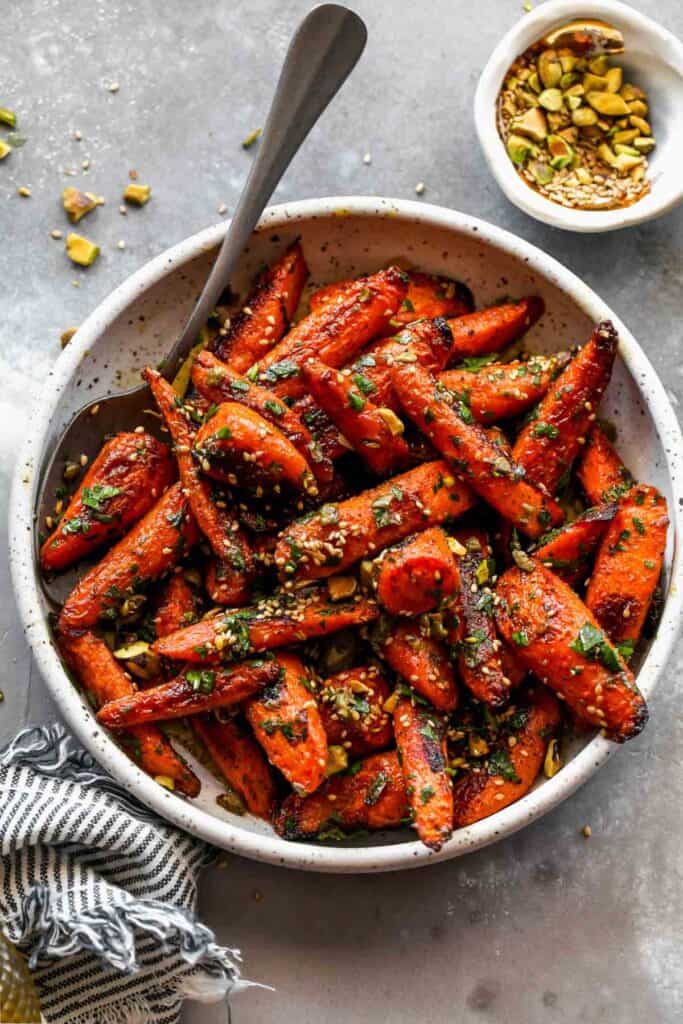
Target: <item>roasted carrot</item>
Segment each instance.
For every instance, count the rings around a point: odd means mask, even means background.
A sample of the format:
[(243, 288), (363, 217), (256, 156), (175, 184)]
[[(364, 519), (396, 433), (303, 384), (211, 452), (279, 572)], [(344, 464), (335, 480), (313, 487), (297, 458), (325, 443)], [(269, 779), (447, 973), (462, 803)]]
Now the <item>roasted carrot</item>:
[(226, 602), (236, 606), (246, 603), (249, 598), (254, 568), (249, 542), (236, 517), (230, 510), (226, 500), (213, 498), (211, 484), (201, 474), (192, 453), (196, 430), (191, 426), (183, 406), (170, 384), (159, 373), (147, 367), (142, 374), (150, 387), (172, 437), (181, 480), (193, 517), (223, 567), (223, 590)]
[(492, 363), (478, 369), (455, 369), (443, 371), (438, 379), (467, 406), (476, 421), (486, 424), (519, 416), (527, 411), (543, 397), (552, 382), (568, 363), (570, 356), (565, 352), (552, 357), (534, 356), (528, 360), (505, 363)]
[(590, 339), (555, 381), (538, 406), (536, 413), (519, 434), (513, 449), (513, 455), (518, 464), (522, 466), (529, 481), (543, 486), (552, 494), (569, 471), (586, 440), (589, 431), (595, 419), (598, 406), (610, 378), (618, 343), (618, 336), (611, 322), (606, 320), (595, 328)]
[(537, 547), (532, 549), (531, 554), (573, 587), (585, 580), (589, 574), (592, 561), (598, 546), (610, 523), (614, 518), (617, 508), (616, 504), (603, 504), (588, 510), (572, 522), (542, 537)]
[(454, 673), (444, 645), (430, 635), (417, 619), (407, 622), (394, 622), (382, 619), (372, 631), (372, 641), (378, 653), (387, 663), (397, 673), (437, 709), (443, 711), (452, 711), (458, 703), (458, 689)]
[(318, 486), (308, 462), (280, 430), (251, 409), (236, 402), (224, 402), (200, 428), (195, 438), (193, 451), (206, 475), (229, 483), (273, 488), (277, 493), (282, 484), (296, 491), (302, 491), (313, 497), (318, 494)]
[(372, 471), (379, 475), (386, 475), (407, 461), (408, 446), (402, 436), (403, 424), (392, 411), (377, 406), (367, 394), (372, 390), (359, 375), (353, 376), (332, 368), (311, 357), (301, 367), (302, 378), (314, 400), (326, 413)]
[(452, 333), (453, 341), (449, 364), (464, 358), (481, 356), (499, 351), (518, 338), (536, 322), (543, 315), (545, 308), (543, 300), (537, 296), (528, 296), (515, 303), (507, 303), (483, 309), (447, 321)]
[(599, 424), (595, 424), (591, 430), (577, 466), (577, 476), (585, 495), (590, 503), (596, 505), (606, 502), (616, 502), (633, 484), (633, 478)]
[(42, 568), (49, 572), (60, 571), (91, 554), (105, 543), (120, 537), (151, 508), (174, 478), (175, 471), (168, 447), (147, 433), (119, 433), (106, 442), (88, 470), (54, 530), (43, 544), (40, 555)]
[(352, 773), (332, 776), (312, 796), (304, 797), (293, 794), (284, 800), (274, 819), (274, 826), (277, 833), (287, 839), (330, 838), (343, 838), (342, 830), (378, 830), (400, 826), (408, 813), (406, 789), (396, 751), (371, 755), (360, 762), (360, 767)]
[(431, 849), (437, 851), (451, 837), (453, 817), (453, 798), (451, 782), (446, 770), (446, 722), (434, 710), (405, 697), (398, 701), (394, 714), (394, 732), (415, 828), (422, 842)]
[(582, 722), (602, 728), (614, 740), (621, 742), (638, 734), (647, 722), (647, 707), (623, 658), (600, 628), (592, 613), (570, 587), (551, 571), (538, 563), (531, 572), (512, 567), (500, 578), (497, 588), (496, 622), (507, 644), (514, 645), (520, 661), (539, 679), (555, 691)]
[(194, 715), (190, 720), (192, 728), (208, 750), (213, 760), (229, 784), (240, 796), (251, 813), (269, 821), (275, 807), (276, 791), (270, 768), (259, 745), (237, 718), (220, 721), (212, 714)]
[[(454, 317), (463, 315), (473, 310), (473, 299), (469, 288), (459, 281), (415, 271), (407, 271), (408, 283), (407, 295), (392, 318), (392, 326), (402, 326), (411, 323), (419, 318)], [(349, 288), (350, 281), (342, 281), (322, 286), (310, 295), (310, 310), (319, 309), (326, 303), (340, 295), (343, 289)]]
[(586, 604), (613, 643), (633, 647), (638, 641), (661, 574), (669, 524), (666, 500), (653, 486), (637, 485), (619, 500), (616, 512), (602, 539), (586, 594)]
[(524, 704), (510, 709), (508, 716), (501, 719), (498, 744), (489, 755), (483, 765), (457, 779), (453, 785), (454, 817), (454, 828), (465, 827), (489, 816), (517, 801), (529, 791), (541, 770), (549, 743), (559, 728), (560, 714), (558, 701), (546, 687), (534, 686), (527, 690)]
[(282, 577), (308, 579), (327, 576), (340, 571), (362, 558), (398, 542), (416, 531), (454, 519), (473, 505), (475, 500), (469, 488), (456, 481), (448, 464), (439, 460), (424, 464), (342, 502), (325, 505), (314, 515), (296, 521), (283, 531), (275, 553), (275, 562)]
[(62, 634), (91, 627), (101, 618), (112, 619), (122, 613), (125, 618), (141, 601), (145, 587), (171, 570), (198, 540), (198, 532), (180, 483), (176, 483), (159, 499), (153, 507), (79, 582), (70, 594), (62, 609), (58, 625)]
[(379, 614), (376, 602), (357, 595), (349, 600), (332, 602), (325, 586), (314, 586), (305, 591), (277, 593), (252, 607), (214, 615), (188, 628), (157, 641), (153, 647), (155, 653), (177, 660), (199, 663), (213, 664), (221, 661), (238, 660), (256, 653), (301, 642), (307, 639), (332, 633), (341, 629), (373, 621)]
[(383, 707), (389, 696), (389, 687), (385, 679), (375, 666), (367, 666), (340, 672), (324, 680), (318, 692), (318, 704), (329, 745), (344, 747), (350, 757), (358, 757), (389, 746), (393, 738), (392, 720)]
[(339, 296), (302, 319), (265, 358), (259, 360), (259, 382), (276, 391), (281, 398), (296, 398), (304, 394), (305, 388), (298, 369), (312, 355), (336, 368), (344, 365), (365, 345), (375, 337), (385, 332), (389, 321), (404, 299), (407, 289), (407, 282), (402, 272), (396, 268), (391, 267), (376, 274), (361, 278), (354, 282)]
[(185, 579), (181, 573), (173, 573), (164, 584), (160, 594), (155, 602), (153, 621), (157, 638), (165, 636), (187, 626), (196, 621), (199, 616), (199, 601), (195, 591)]
[(417, 615), (435, 608), (454, 593), (458, 583), (458, 569), (446, 535), (441, 527), (433, 527), (406, 539), (400, 544), (385, 551), (379, 561), (376, 589), (378, 600), (389, 613), (397, 615)]
[(563, 518), (558, 506), (538, 489), (522, 478), (518, 466), (499, 450), (480, 425), (474, 422), (468, 408), (460, 402), (427, 371), (413, 363), (393, 368), (392, 377), (398, 398), (409, 416), (452, 466), (452, 472), (468, 485), (527, 536), (536, 537)]
[(300, 659), (290, 654), (280, 653), (276, 660), (280, 670), (277, 678), (259, 696), (252, 699), (246, 704), (246, 714), (256, 737), (271, 764), (278, 768), (299, 795), (307, 795), (315, 791), (323, 781), (327, 764), (328, 750), (327, 738), (312, 690), (310, 676)]
[(333, 468), (302, 419), (271, 391), (234, 372), (209, 352), (204, 351), (197, 356), (192, 371), (192, 380), (198, 391), (213, 404), (218, 405), (226, 401), (236, 401), (250, 408), (277, 427), (309, 463), (317, 480), (328, 483), (333, 477)]
[(247, 662), (228, 668), (187, 668), (172, 680), (141, 691), (136, 691), (108, 702), (99, 711), (98, 720), (109, 728), (119, 729), (155, 721), (163, 721), (209, 711), (215, 708), (233, 706), (250, 697), (278, 678), (279, 670), (277, 663), (271, 659)]
[[(135, 685), (103, 641), (92, 632), (83, 632), (76, 636), (59, 636), (59, 646), (67, 663), (78, 679), (95, 707), (102, 707), (108, 702), (136, 693)], [(164, 784), (189, 796), (197, 796), (200, 790), (199, 780), (176, 753), (159, 729), (153, 725), (142, 725), (131, 729), (120, 737), (121, 744), (144, 771), (155, 778), (163, 780)]]
[(308, 275), (308, 270), (300, 244), (296, 240), (275, 263), (260, 277), (245, 306), (232, 318), (227, 333), (218, 335), (215, 344), (216, 355), (238, 373), (245, 371), (279, 342), (287, 329), (296, 309)]

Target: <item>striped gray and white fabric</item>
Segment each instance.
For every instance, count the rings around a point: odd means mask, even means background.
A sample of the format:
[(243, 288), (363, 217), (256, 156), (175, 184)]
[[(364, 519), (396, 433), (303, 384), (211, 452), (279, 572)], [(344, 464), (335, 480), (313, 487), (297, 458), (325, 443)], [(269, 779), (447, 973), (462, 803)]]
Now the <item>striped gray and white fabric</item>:
[(159, 819), (114, 782), (59, 724), (24, 729), (0, 754), (0, 921), (7, 936), (29, 954), (47, 1024), (175, 1024), (184, 996), (212, 1001), (228, 994), (239, 978), (239, 952), (215, 945), (213, 933), (195, 919), (198, 871), (214, 856), (211, 848)]

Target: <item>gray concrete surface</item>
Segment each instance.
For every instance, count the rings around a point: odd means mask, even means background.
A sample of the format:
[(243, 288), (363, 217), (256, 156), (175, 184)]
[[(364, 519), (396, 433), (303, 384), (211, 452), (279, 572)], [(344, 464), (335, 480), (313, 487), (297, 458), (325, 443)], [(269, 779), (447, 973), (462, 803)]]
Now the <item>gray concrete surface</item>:
[[(383, 877), (337, 878), (290, 873), (233, 858), (203, 878), (201, 910), (222, 941), (243, 947), (246, 975), (278, 989), (246, 992), (234, 1003), (234, 1024), (339, 1024), (351, 1020), (359, 1024), (579, 1024), (675, 1024), (683, 1018), (681, 847), (683, 843), (683, 728), (679, 713), (682, 646), (653, 701), (651, 725), (576, 796), (542, 821), (503, 844), (441, 867)], [(0, 53), (0, 104), (16, 108), (27, 143), (0, 166), (0, 420), (3, 515), (12, 463), (32, 397), (59, 353), (59, 332), (82, 319), (112, 288), (154, 254), (215, 219), (219, 204), (233, 205), (251, 160), (239, 142), (263, 120), (289, 32), (309, 4), (306, 0), (89, 0), (25, 0), (3, 7)], [(294, 163), (277, 193), (278, 200), (336, 193), (373, 193), (414, 198), (415, 183), (426, 182), (425, 200), (471, 212), (516, 232), (568, 264), (613, 305), (644, 345), (676, 403), (683, 395), (681, 327), (683, 209), (649, 225), (610, 236), (574, 237), (532, 222), (505, 201), (485, 167), (473, 136), (471, 105), (478, 72), (502, 32), (523, 15), (521, 0), (393, 0), (363, 0), (352, 4), (367, 20), (371, 38), (363, 62)], [(3, 563), (0, 627), (5, 701), (0, 708), (0, 740), (8, 739), (23, 722), (46, 720), (55, 714), (21, 636)], [(61, 189), (72, 182), (107, 196), (108, 203), (83, 224), (84, 233), (100, 241), (103, 256), (89, 272), (74, 270), (49, 231), (66, 227), (59, 203)], [(146, 209), (120, 216), (117, 199), (132, 168), (153, 187), (154, 197)], [(683, 37), (681, 0), (639, 0), (634, 5)], [(187, 1008), (185, 1024), (224, 1024), (225, 1009)], [(32, 185), (31, 199), (16, 196), (17, 185)], [(586, 822), (594, 829), (590, 841), (579, 834)]]

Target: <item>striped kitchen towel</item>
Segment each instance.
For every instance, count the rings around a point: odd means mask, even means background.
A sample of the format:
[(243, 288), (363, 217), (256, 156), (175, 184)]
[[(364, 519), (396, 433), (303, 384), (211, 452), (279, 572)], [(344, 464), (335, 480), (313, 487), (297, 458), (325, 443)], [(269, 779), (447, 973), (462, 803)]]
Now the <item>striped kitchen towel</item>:
[(0, 754), (0, 923), (8, 938), (28, 954), (46, 1023), (63, 1024), (176, 1024), (184, 997), (212, 1002), (226, 997), (239, 983), (239, 952), (216, 945), (213, 933), (195, 918), (198, 871), (213, 858), (214, 850), (155, 816), (108, 776), (58, 723), (24, 729)]

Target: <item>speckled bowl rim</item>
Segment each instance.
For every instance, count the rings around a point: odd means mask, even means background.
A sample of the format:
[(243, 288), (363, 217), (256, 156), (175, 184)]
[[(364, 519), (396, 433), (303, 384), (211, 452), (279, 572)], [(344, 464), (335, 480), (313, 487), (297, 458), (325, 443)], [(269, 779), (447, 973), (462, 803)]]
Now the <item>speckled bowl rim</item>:
[[(377, 872), (416, 867), (447, 860), (483, 847), (509, 835), (555, 808), (601, 767), (617, 747), (597, 735), (557, 775), (494, 816), (458, 831), (439, 853), (432, 853), (416, 840), (373, 847), (335, 847), (285, 841), (277, 837), (252, 833), (214, 816), (158, 786), (123, 753), (98, 724), (62, 668), (40, 608), (39, 587), (33, 549), (32, 528), (37, 479), (33, 466), (39, 466), (48, 428), (63, 391), (89, 347), (139, 295), (199, 255), (219, 245), (227, 226), (224, 222), (199, 232), (151, 260), (109, 295), (87, 319), (55, 365), (46, 392), (34, 410), (30, 431), (19, 454), (10, 501), (10, 553), (12, 578), (20, 616), (39, 668), (63, 717), (99, 763), (141, 801), (174, 824), (223, 849), (271, 864), (322, 872), (351, 873)], [(490, 245), (518, 260), (566, 292), (593, 322), (611, 317), (620, 333), (620, 353), (649, 410), (665, 454), (674, 501), (671, 516), (674, 529), (674, 551), (660, 627), (638, 674), (639, 684), (647, 697), (652, 692), (674, 644), (681, 616), (683, 572), (679, 539), (683, 534), (683, 440), (677, 420), (662, 384), (644, 353), (625, 326), (590, 288), (553, 258), (509, 232), (462, 213), (418, 202), (371, 197), (333, 197), (294, 202), (268, 208), (260, 224), (261, 230), (290, 227), (303, 220), (338, 217), (341, 208), (348, 217), (401, 218), (408, 225), (423, 225), (465, 233), (475, 233), (480, 243)]]
[(651, 18), (617, 0), (551, 0), (525, 15), (504, 36), (494, 50), (481, 73), (474, 99), (474, 121), (479, 141), (491, 173), (508, 199), (526, 214), (554, 227), (582, 233), (601, 233), (621, 229), (654, 219), (674, 208), (683, 200), (683, 175), (677, 192), (657, 202), (654, 188), (649, 197), (628, 207), (605, 211), (574, 210), (553, 202), (525, 184), (507, 157), (496, 126), (496, 101), (502, 82), (513, 60), (550, 30), (566, 21), (581, 17), (600, 18), (619, 27), (626, 27), (635, 35), (640, 34), (656, 40), (659, 51), (683, 78), (683, 45), (678, 38)]

